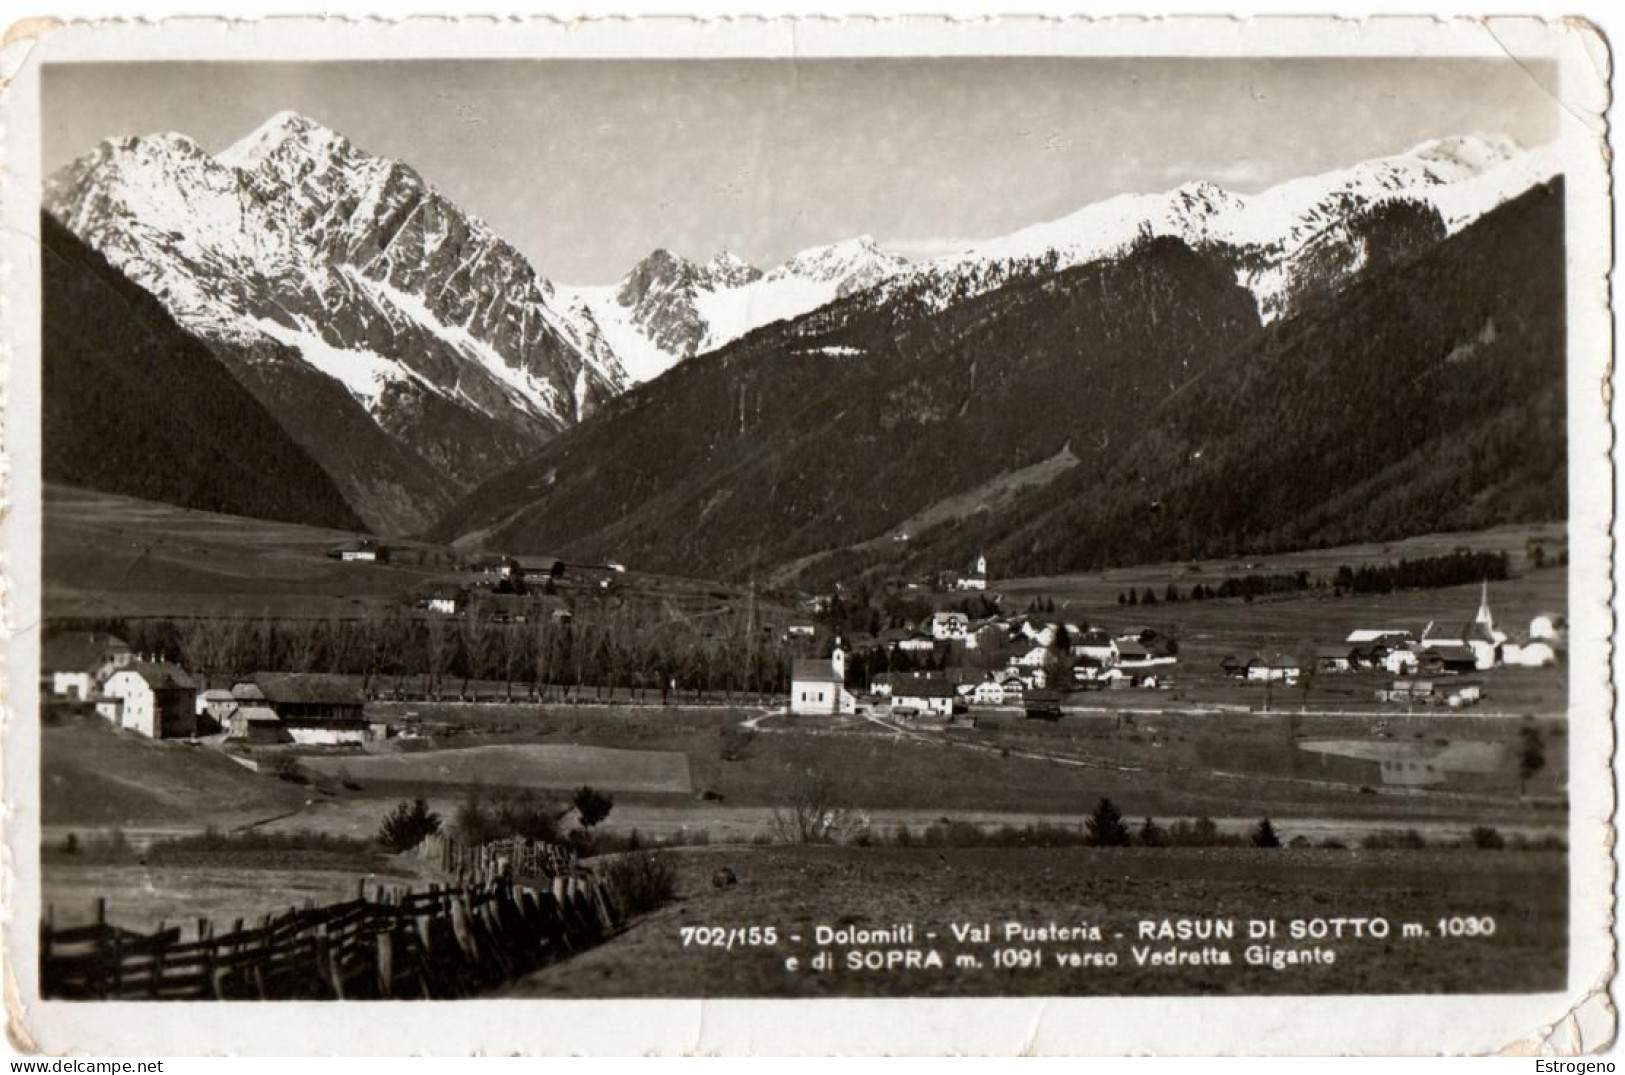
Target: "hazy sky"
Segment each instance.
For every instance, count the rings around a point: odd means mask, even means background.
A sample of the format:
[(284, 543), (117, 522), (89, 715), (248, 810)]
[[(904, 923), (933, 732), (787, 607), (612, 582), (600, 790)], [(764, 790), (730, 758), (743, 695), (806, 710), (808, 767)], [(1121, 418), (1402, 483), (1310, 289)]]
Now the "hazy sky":
[(1554, 73), (1501, 60), (1320, 60), (951, 59), (900, 60), (512, 61), (53, 65), (43, 69), (44, 165), (50, 171), (111, 136), (177, 130), (218, 152), (282, 109), (297, 110), (343, 133), (366, 151), (402, 159), (517, 245), (546, 277), (573, 283), (611, 282), (657, 245), (700, 260), (725, 247), (766, 268), (803, 248), (866, 233), (910, 257), (936, 252), (945, 240), (984, 238), (1057, 217), (1117, 193), (1158, 191), (1203, 178), (1242, 192), (1406, 149), (1429, 138), (1472, 132), (1505, 133), (1530, 146), (1557, 136), (1560, 112), (1543, 85)]

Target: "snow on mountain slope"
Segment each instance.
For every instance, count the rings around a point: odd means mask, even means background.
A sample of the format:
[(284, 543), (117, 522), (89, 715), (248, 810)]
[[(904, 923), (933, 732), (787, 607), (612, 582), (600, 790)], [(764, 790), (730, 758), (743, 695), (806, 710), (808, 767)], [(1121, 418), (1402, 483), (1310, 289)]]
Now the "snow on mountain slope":
[(1120, 256), (1146, 237), (1169, 236), (1228, 260), (1268, 321), (1287, 315), (1304, 297), (1322, 292), (1383, 257), (1401, 256), (1436, 237), (1437, 223), (1450, 234), (1559, 171), (1555, 145), (1525, 151), (1505, 136), (1471, 135), (1425, 142), (1402, 154), (1284, 183), (1250, 196), (1198, 180), (1164, 193), (1120, 195), (1082, 208), (1073, 214), (982, 241), (918, 265), (883, 250), (868, 236), (802, 252), (764, 275), (725, 253), (704, 267), (658, 249), (613, 286), (559, 288), (582, 318), (593, 320), (634, 381), (648, 381), (685, 357), (723, 345), (767, 323), (803, 315), (838, 299), (873, 288), (875, 303), (906, 295), (938, 309), (1000, 286), (1013, 277), (1058, 270)]
[[(408, 166), (364, 153), (339, 134), (295, 113), (281, 113), (214, 158), (185, 136), (163, 135), (111, 140), (50, 179), (45, 207), (129, 277), (160, 298), (182, 324), (208, 339), (244, 346), (272, 338), (323, 370), (332, 352), (366, 356), (367, 385), (389, 382), (412, 391), (431, 390), (518, 430), (558, 429), (581, 419), (592, 404), (623, 389), (626, 374), (595, 326), (556, 306), (552, 288), (514, 248), (432, 189)], [(394, 397), (360, 389), (361, 380), (338, 378), (383, 426), (390, 419), (378, 409)]]
[(1335, 263), (1358, 267), (1370, 254), (1369, 237), (1360, 233), (1362, 217), (1393, 203), (1436, 212), (1447, 231), (1454, 231), (1501, 203), (1556, 173), (1551, 147), (1526, 152), (1505, 136), (1465, 136), (1423, 143), (1403, 154), (1320, 175), (1291, 180), (1248, 197), (1207, 182), (1194, 182), (1163, 194), (1129, 194), (1093, 204), (1071, 215), (976, 244), (921, 266), (917, 272), (885, 281), (883, 292), (904, 291), (939, 306), (997, 287), (1013, 276), (1038, 271), (1053, 271), (1118, 256), (1144, 238), (1170, 235), (1199, 250), (1227, 249), (1234, 255), (1238, 282), (1252, 291), (1266, 321), (1290, 312), (1294, 290), (1302, 288), (1306, 262), (1323, 263), (1328, 248), (1341, 248)]
[(871, 237), (864, 236), (803, 251), (765, 274), (725, 250), (703, 266), (660, 249), (651, 254), (615, 285), (560, 288), (574, 306), (591, 317), (635, 382), (652, 379), (685, 357), (721, 346), (763, 325), (799, 316), (913, 268), (907, 260), (879, 248)]

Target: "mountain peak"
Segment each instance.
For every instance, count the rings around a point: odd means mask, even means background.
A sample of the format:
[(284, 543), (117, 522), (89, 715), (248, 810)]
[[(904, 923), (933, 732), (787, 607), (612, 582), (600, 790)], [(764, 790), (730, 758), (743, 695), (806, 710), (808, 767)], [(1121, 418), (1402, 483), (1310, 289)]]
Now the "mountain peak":
[(741, 286), (759, 278), (763, 275), (761, 271), (729, 250), (723, 248), (704, 267), (705, 275), (714, 287), (734, 287)]
[(1516, 140), (1504, 134), (1473, 133), (1430, 140), (1417, 145), (1399, 156), (1403, 158), (1446, 165), (1471, 173), (1477, 173), (1520, 156), (1526, 151)]
[(347, 146), (348, 142), (342, 135), (299, 113), (288, 109), (274, 114), (253, 131), (217, 155), (217, 159), (223, 164), (243, 170), (252, 170), (283, 147), (292, 143), (313, 147)]

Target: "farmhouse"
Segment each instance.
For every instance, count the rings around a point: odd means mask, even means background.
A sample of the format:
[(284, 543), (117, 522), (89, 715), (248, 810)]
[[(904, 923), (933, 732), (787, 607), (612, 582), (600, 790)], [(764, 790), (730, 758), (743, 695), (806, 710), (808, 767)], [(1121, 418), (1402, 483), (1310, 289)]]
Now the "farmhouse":
[(389, 548), (370, 538), (365, 538), (329, 552), (328, 557), (346, 562), (363, 562), (388, 563), (390, 556)]
[(895, 643), (895, 649), (900, 652), (920, 654), (929, 654), (935, 651), (936, 642), (932, 637), (922, 634), (913, 634)]
[(1502, 661), (1505, 665), (1524, 667), (1549, 667), (1557, 663), (1557, 651), (1550, 642), (1535, 638), (1525, 644), (1509, 643), (1503, 644), (1501, 655)]
[(1268, 653), (1254, 658), (1246, 664), (1246, 677), (1249, 681), (1260, 682), (1281, 682), (1289, 685), (1295, 683), (1301, 678), (1302, 672), (1301, 664), (1295, 659), (1279, 653)]
[(1469, 673), (1490, 666), (1481, 663), (1480, 653), (1472, 645), (1449, 642), (1430, 642), (1419, 657), (1419, 668), (1425, 672), (1436, 671), (1453, 674)]
[(1412, 639), (1412, 631), (1390, 628), (1380, 628), (1372, 629), (1362, 628), (1351, 631), (1344, 641), (1351, 645), (1367, 645), (1375, 643), (1385, 643), (1391, 646), (1401, 644)]
[(285, 733), (285, 740), (308, 745), (329, 745), (364, 742), (369, 732), (364, 717), (364, 699), (359, 688), (343, 677), (304, 673), (259, 673), (234, 685), (231, 692), (241, 706), (256, 705), (270, 709), (278, 718)]
[(98, 712), (117, 726), (151, 738), (191, 737), (196, 731), (196, 685), (183, 669), (167, 662), (132, 661), (111, 674), (103, 686), (103, 700), (97, 704)]
[(272, 744), (285, 741), (282, 723), (275, 711), (264, 705), (247, 704), (240, 706), (233, 711), (228, 722), (228, 738), (252, 744)]
[(420, 608), (435, 614), (446, 615), (457, 615), (466, 610), (469, 604), (470, 596), (468, 590), (459, 586), (447, 584), (431, 584), (420, 591), (418, 604)]
[(1072, 647), (1073, 656), (1081, 660), (1093, 662), (1094, 666), (1102, 668), (1109, 667), (1117, 663), (1120, 655), (1117, 643), (1107, 631), (1097, 628), (1092, 628), (1073, 636)]
[(845, 667), (844, 652), (837, 646), (829, 659), (795, 658), (792, 663), (790, 701), (790, 714), (795, 715), (838, 715), (854, 713), (856, 709), (856, 699), (845, 687)]
[(1380, 666), (1389, 673), (1399, 675), (1419, 672), (1421, 648), (1413, 643), (1409, 643), (1381, 651)]
[(228, 728), (230, 715), (238, 708), (238, 702), (229, 690), (216, 688), (199, 692), (196, 697), (196, 712), (199, 732), (214, 728)]
[(1335, 673), (1351, 671), (1354, 666), (1352, 647), (1344, 645), (1319, 646), (1316, 655), (1316, 667), (1318, 671)]
[(43, 640), (41, 656), (42, 689), (57, 697), (81, 701), (90, 700), (103, 680), (119, 668), (127, 665), (135, 658), (130, 648), (123, 640), (110, 634), (99, 632), (67, 632), (52, 635)]
[(941, 679), (922, 677), (894, 684), (892, 709), (893, 713), (912, 711), (912, 714), (949, 717), (954, 714), (958, 697), (958, 691), (953, 683)]
[(933, 614), (930, 623), (930, 630), (932, 639), (942, 641), (959, 641), (965, 638), (969, 624), (969, 618), (965, 613), (954, 611), (939, 611)]
[(1009, 627), (996, 619), (990, 619), (973, 627), (964, 638), (967, 649), (980, 649), (995, 648), (1001, 645), (1008, 639)]
[(962, 686), (961, 693), (966, 694), (972, 702), (978, 705), (995, 705), (1020, 704), (1025, 694), (1025, 687), (1020, 677), (1013, 673), (995, 671), (987, 673), (984, 679), (969, 686), (968, 695)]

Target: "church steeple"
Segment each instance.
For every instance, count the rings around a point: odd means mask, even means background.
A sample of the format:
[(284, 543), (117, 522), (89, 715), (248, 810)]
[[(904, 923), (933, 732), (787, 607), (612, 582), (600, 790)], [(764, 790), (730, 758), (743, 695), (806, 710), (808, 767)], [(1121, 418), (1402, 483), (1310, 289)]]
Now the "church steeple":
[(1483, 624), (1492, 631), (1494, 626), (1492, 613), (1488, 603), (1487, 580), (1481, 583), (1481, 602), (1475, 618), (1475, 622)]

